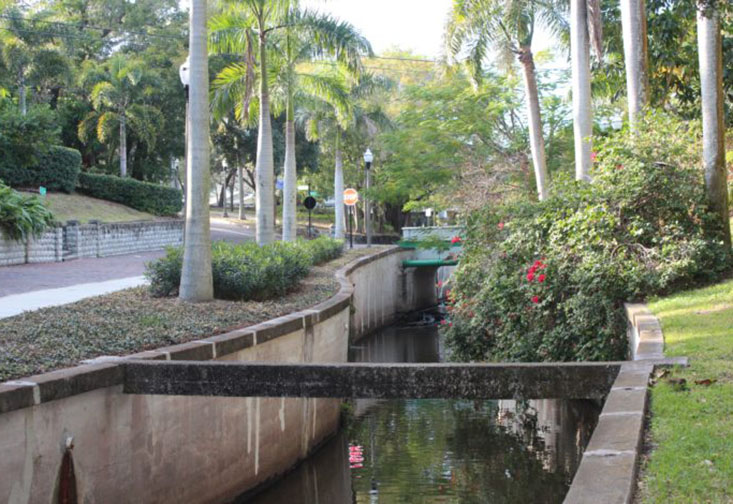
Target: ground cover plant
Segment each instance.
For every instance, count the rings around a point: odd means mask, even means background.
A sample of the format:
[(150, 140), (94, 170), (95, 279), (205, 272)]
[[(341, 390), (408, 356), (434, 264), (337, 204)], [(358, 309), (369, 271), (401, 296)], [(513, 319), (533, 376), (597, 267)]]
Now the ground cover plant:
[(107, 295), (90, 298), (69, 305), (46, 308), (0, 320), (0, 382), (74, 365), (81, 360), (104, 355), (123, 355), (203, 338), (261, 322), (314, 306), (337, 293), (340, 286), (333, 273), (352, 260), (375, 250), (362, 248), (345, 251), (340, 257), (314, 267), (304, 279), (284, 296), (265, 301), (238, 301), (220, 300), (204, 303), (189, 303), (174, 297), (153, 297), (145, 287), (129, 289)]
[(451, 318), (444, 326), (455, 358), (465, 360), (612, 360), (626, 357), (624, 303), (714, 278), (730, 267), (730, 251), (723, 245), (721, 220), (706, 210), (703, 177), (699, 164), (699, 129), (666, 116), (649, 116), (633, 136), (625, 130), (599, 143), (592, 183), (563, 181), (555, 182), (549, 199), (539, 203), (511, 203), (488, 207), (472, 216), (464, 244), (464, 255), (450, 295)]
[[(212, 268), (215, 299), (246, 300), (263, 300), (283, 295), (297, 285), (308, 273), (312, 266), (326, 262), (341, 255), (344, 241), (323, 237), (309, 241), (285, 242), (275, 242), (261, 247), (254, 243), (234, 244), (226, 242), (215, 242), (212, 246)], [(180, 283), (183, 255), (183, 248), (169, 248), (165, 257), (152, 262), (147, 267), (146, 275), (150, 282), (150, 291), (155, 296), (168, 296), (177, 294)]]
[(660, 320), (664, 332), (666, 356), (687, 356), (690, 360), (690, 367), (676, 369), (666, 376), (661, 377), (652, 390), (651, 402), (650, 447), (654, 449), (643, 466), (639, 502), (661, 503), (732, 502), (733, 490), (730, 484), (733, 479), (733, 372), (730, 365), (733, 351), (733, 279), (716, 285), (653, 300), (648, 306)]

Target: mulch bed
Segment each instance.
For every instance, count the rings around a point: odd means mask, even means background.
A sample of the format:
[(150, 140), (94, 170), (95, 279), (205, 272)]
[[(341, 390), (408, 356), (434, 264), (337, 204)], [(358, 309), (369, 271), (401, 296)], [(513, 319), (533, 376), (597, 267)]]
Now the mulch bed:
[(177, 298), (153, 298), (144, 287), (129, 289), (111, 294), (87, 299), (68, 305), (46, 308), (0, 320), (0, 382), (75, 365), (82, 360), (104, 355), (123, 355), (203, 338), (261, 322), (307, 308), (326, 300), (338, 291), (339, 285), (334, 276), (335, 271), (357, 257), (373, 252), (365, 249), (346, 250), (342, 257), (314, 268), (296, 289), (281, 298), (260, 302), (251, 301), (243, 302), (216, 300), (212, 302), (196, 304), (182, 301)]

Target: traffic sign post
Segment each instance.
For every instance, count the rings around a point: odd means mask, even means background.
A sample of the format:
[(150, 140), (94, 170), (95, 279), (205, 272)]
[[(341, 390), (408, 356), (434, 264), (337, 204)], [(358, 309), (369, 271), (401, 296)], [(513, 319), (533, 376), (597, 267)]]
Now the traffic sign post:
[(316, 205), (316, 200), (313, 196), (309, 196), (304, 199), (303, 204), (308, 211), (308, 238), (312, 237), (312, 228), (311, 213), (313, 209)]
[(344, 204), (349, 206), (349, 224), (350, 244), (350, 248), (353, 248), (353, 215), (354, 207), (358, 201), (358, 193), (355, 189), (351, 188), (347, 188), (343, 193), (344, 199)]

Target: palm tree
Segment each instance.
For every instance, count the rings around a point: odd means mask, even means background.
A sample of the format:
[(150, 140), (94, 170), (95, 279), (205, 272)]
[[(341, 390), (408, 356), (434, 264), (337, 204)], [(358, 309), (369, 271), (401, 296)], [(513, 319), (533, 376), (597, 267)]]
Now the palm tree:
[(537, 21), (541, 21), (552, 31), (560, 31), (565, 25), (559, 0), (547, 0), (540, 2), (533, 0), (456, 0), (447, 26), (446, 40), (450, 54), (454, 57), (464, 50), (468, 51), (467, 62), (472, 68), (475, 80), (480, 80), (484, 61), (492, 44), (502, 55), (515, 54), (522, 67), (528, 111), (530, 144), (539, 199), (542, 200), (548, 197), (546, 159), (535, 67), (531, 45)]
[(365, 107), (365, 99), (379, 91), (391, 89), (393, 83), (383, 77), (365, 73), (361, 75), (359, 81), (355, 83), (343, 69), (336, 68), (320, 72), (320, 78), (325, 81), (331, 81), (330, 88), (337, 92), (328, 99), (311, 99), (297, 110), (298, 122), (304, 124), (308, 140), (322, 140), (328, 138), (333, 140), (334, 162), (334, 204), (335, 209), (334, 238), (343, 239), (345, 235), (345, 210), (343, 198), (344, 186), (343, 159), (343, 145), (344, 137), (355, 134), (360, 140), (359, 144), (365, 147), (378, 131), (390, 128), (393, 125), (381, 107)]
[(572, 73), (572, 86), (576, 176), (576, 180), (588, 180), (592, 162), (592, 119), (591, 96), (590, 60), (590, 46), (592, 42), (599, 61), (602, 56), (602, 30), (600, 6), (600, 0), (570, 0), (570, 38)]
[(627, 96), (629, 120), (632, 130), (648, 101), (648, 68), (647, 55), (648, 51), (647, 32), (647, 25), (645, 0), (620, 0), (621, 12), (627, 87)]
[(145, 103), (145, 96), (154, 90), (155, 80), (154, 75), (145, 69), (143, 64), (122, 54), (116, 54), (100, 66), (90, 63), (86, 63), (81, 80), (87, 85), (92, 85), (91, 99), (94, 110), (87, 115), (78, 127), (78, 135), (82, 141), (87, 142), (94, 131), (100, 142), (108, 144), (117, 130), (119, 141), (119, 154), (120, 176), (124, 178), (127, 174), (127, 133), (130, 128), (145, 142), (148, 149), (153, 148), (155, 139), (163, 121), (161, 112), (156, 108)]
[[(267, 59), (270, 68), (263, 68), (260, 63), (260, 88), (265, 77), (269, 78), (271, 111), (276, 112), (284, 110), (286, 115), (285, 130), (286, 145), (284, 166), (283, 241), (295, 240), (296, 234), (296, 168), (294, 119), (296, 103), (303, 95), (314, 95), (326, 99), (335, 99), (339, 91), (331, 88), (329, 82), (303, 70), (302, 63), (326, 57), (332, 58), (346, 66), (356, 76), (361, 68), (361, 54), (371, 54), (371, 46), (350, 24), (336, 21), (332, 17), (299, 11), (293, 1), (280, 27), (274, 28), (270, 36)], [(240, 118), (257, 110), (262, 116), (261, 95), (257, 101), (250, 98), (254, 77), (253, 67), (256, 63), (251, 50), (253, 35), (250, 19), (240, 13), (230, 11), (212, 21), (214, 48), (219, 51), (244, 54), (244, 63), (231, 64), (219, 74), (215, 82), (215, 109), (219, 115), (234, 104)], [(260, 62), (263, 57), (261, 50)]]
[(731, 242), (729, 221), (725, 150), (725, 125), (724, 116), (722, 43), (720, 19), (720, 2), (716, 0), (697, 0), (698, 4), (697, 22), (698, 36), (698, 46), (701, 86), (703, 133), (703, 157), (707, 197), (711, 209), (720, 216), (724, 224), (725, 241), (730, 248)]
[(189, 47), (190, 52), (189, 117), (191, 127), (188, 134), (186, 178), (186, 214), (184, 252), (179, 293), (181, 299), (194, 302), (208, 301), (213, 299), (213, 290), (209, 209), (209, 179), (210, 175), (209, 158), (209, 116), (208, 89), (209, 85), (208, 70), (206, 0), (191, 0)]

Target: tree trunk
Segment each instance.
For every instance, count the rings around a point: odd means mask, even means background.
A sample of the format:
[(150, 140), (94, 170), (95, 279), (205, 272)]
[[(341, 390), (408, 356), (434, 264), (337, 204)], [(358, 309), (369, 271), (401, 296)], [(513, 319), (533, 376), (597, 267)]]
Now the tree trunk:
[(27, 91), (24, 74), (22, 68), (19, 72), (19, 81), (18, 88), (19, 95), (18, 102), (20, 112), (22, 116), (27, 115)]
[(523, 72), (528, 111), (530, 144), (537, 188), (538, 196), (540, 200), (546, 199), (548, 195), (547, 183), (548, 181), (544, 140), (543, 135), (538, 90), (537, 86), (535, 69), (532, 53), (530, 47), (522, 47), (519, 57), (519, 60), (522, 64), (524, 72)]
[(267, 78), (266, 43), (265, 34), (260, 30), (259, 42), (260, 46), (260, 67), (261, 71), (260, 88), (260, 110), (256, 168), (256, 241), (260, 246), (274, 241), (275, 237), (274, 176), (272, 136)]
[(120, 165), (120, 176), (124, 178), (127, 176), (127, 152), (126, 129), (126, 118), (123, 113), (120, 119), (119, 131), (120, 139), (119, 151)]
[(334, 234), (336, 239), (343, 239), (345, 235), (344, 231), (345, 225), (345, 208), (343, 195), (344, 189), (344, 180), (342, 154), (340, 148), (340, 140), (341, 132), (337, 129), (336, 137), (335, 160), (334, 187), (334, 207), (335, 213)]
[(592, 129), (591, 92), (590, 69), (590, 49), (588, 23), (587, 0), (571, 0), (570, 26), (571, 30), (572, 97), (573, 101), (575, 164), (576, 180), (590, 180), (592, 140), (591, 141)]
[(209, 124), (207, 26), (206, 0), (192, 0), (190, 11), (190, 33), (189, 37), (190, 63), (190, 101), (189, 108), (191, 125), (187, 150), (187, 188), (184, 252), (179, 297), (184, 300), (195, 302), (209, 301), (213, 299), (213, 290), (209, 209), (210, 160), (209, 155)]
[(238, 201), (239, 205), (239, 214), (238, 216), (240, 220), (245, 220), (244, 205), (244, 194), (243, 171), (243, 167), (240, 165), (238, 165), (237, 172), (237, 179), (239, 195)]
[(229, 187), (230, 191), (230, 211), (233, 212), (234, 210), (234, 199), (235, 179), (236, 171), (233, 171), (230, 177), (230, 183)]
[(648, 69), (647, 58), (648, 50), (645, 0), (621, 0), (621, 10), (627, 89), (627, 93), (629, 120), (632, 130), (634, 129), (644, 108), (648, 101)]
[(702, 105), (703, 139), (703, 158), (706, 190), (708, 202), (712, 211), (719, 215), (724, 225), (725, 241), (730, 249), (731, 241), (729, 219), (725, 151), (725, 136), (723, 82), (722, 44), (719, 7), (715, 3), (706, 8), (698, 7), (697, 22)]
[(294, 108), (292, 100), (292, 91), (288, 99), (285, 127), (285, 140), (286, 144), (284, 165), (283, 186), (282, 229), (282, 241), (293, 241), (297, 238), (296, 199), (296, 188), (297, 182), (296, 165), (295, 142)]

